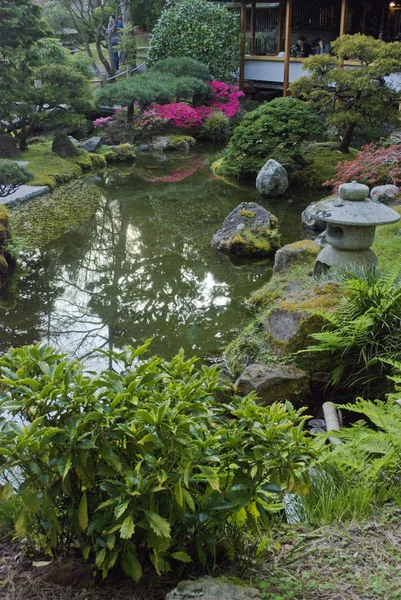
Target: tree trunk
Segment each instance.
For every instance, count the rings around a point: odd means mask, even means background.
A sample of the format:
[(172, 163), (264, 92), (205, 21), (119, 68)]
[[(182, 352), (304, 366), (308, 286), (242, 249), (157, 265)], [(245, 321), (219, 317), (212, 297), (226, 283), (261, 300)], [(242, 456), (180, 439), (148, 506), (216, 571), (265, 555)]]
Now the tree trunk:
[(92, 66), (94, 70), (97, 75), (100, 75), (100, 71), (96, 63), (91, 49), (89, 43), (87, 39), (85, 39), (84, 42), (85, 49), (87, 54), (91, 61)]
[(109, 77), (113, 77), (115, 74), (114, 66), (108, 62), (104, 56), (103, 51), (101, 44), (102, 38), (102, 26), (100, 25), (97, 30), (96, 35), (96, 48), (101, 62), (105, 68), (107, 73)]
[(351, 143), (353, 135), (356, 125), (355, 123), (349, 123), (342, 139), (339, 147), (340, 151), (347, 154), (349, 153), (349, 147)]
[(128, 105), (127, 110), (126, 120), (127, 124), (128, 124), (132, 123), (134, 114), (134, 102), (133, 102)]
[(120, 8), (124, 25), (124, 27), (129, 28), (132, 39), (132, 43), (130, 45), (130, 49), (129, 56), (123, 56), (122, 59), (125, 64), (126, 62), (126, 67), (129, 71), (137, 66), (137, 49), (134, 30), (134, 25), (132, 17), (132, 11), (131, 4), (130, 0), (120, 0)]

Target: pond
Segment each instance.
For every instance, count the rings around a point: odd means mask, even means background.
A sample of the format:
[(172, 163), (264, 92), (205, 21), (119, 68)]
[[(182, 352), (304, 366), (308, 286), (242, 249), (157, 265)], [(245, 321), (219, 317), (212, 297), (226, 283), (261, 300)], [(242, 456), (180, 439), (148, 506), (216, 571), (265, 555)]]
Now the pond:
[[(216, 178), (202, 155), (188, 156), (162, 155), (154, 157), (142, 155), (133, 166), (108, 169), (99, 176), (85, 178), (50, 195), (30, 201), (13, 210), (11, 222), (14, 234), (22, 246), (15, 290), (8, 291), (15, 300), (8, 298), (7, 309), (0, 309), (0, 353), (10, 347), (45, 341), (78, 358), (88, 357), (94, 348), (117, 349), (126, 344), (136, 345), (153, 336), (152, 352), (170, 358), (182, 347), (188, 355), (196, 355), (204, 359), (218, 355), (250, 316), (245, 300), (271, 277), (272, 259), (256, 262), (233, 259), (215, 251), (210, 244), (212, 236), (229, 213), (242, 201), (256, 201), (255, 187), (232, 185)], [(283, 244), (301, 239), (300, 213), (306, 205), (316, 198), (316, 194), (293, 192), (286, 198), (257, 200), (279, 218)]]

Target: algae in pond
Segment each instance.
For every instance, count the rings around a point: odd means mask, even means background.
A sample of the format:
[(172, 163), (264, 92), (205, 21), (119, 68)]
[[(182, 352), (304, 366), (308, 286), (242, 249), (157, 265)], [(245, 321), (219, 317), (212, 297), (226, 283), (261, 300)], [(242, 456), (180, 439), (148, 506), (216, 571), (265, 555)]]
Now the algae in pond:
[(30, 200), (30, 201), (11, 210), (10, 219), (14, 236), (19, 239), (23, 248), (42, 248), (69, 231), (75, 230), (88, 221), (96, 209), (102, 197), (101, 191), (88, 181), (81, 179), (68, 184), (47, 195)]

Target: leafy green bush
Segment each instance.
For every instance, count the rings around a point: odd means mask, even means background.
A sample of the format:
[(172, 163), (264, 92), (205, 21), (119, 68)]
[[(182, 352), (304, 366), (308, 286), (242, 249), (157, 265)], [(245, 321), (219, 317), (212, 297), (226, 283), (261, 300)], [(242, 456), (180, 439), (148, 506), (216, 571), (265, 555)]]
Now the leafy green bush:
[(218, 170), (218, 174), (246, 178), (254, 178), (268, 159), (273, 158), (283, 164), (287, 164), (297, 160), (301, 160), (300, 145), (303, 140), (319, 131), (321, 126), (318, 118), (310, 112), (306, 104), (297, 99), (289, 97), (285, 98), (278, 98), (270, 102), (263, 104), (253, 111), (247, 114), (235, 130), (234, 134), (230, 141), (223, 163)]
[(227, 140), (231, 134), (230, 118), (221, 111), (214, 111), (212, 115), (208, 118), (202, 126), (200, 132), (200, 136), (212, 142), (223, 142)]
[(208, 66), (214, 78), (224, 80), (231, 80), (233, 75), (239, 68), (239, 28), (238, 15), (227, 10), (224, 6), (204, 0), (184, 0), (164, 11), (153, 30), (149, 50), (149, 61), (150, 67), (165, 57), (191, 57)]
[(186, 77), (188, 76), (197, 78), (205, 81), (211, 79), (209, 67), (195, 59), (188, 57), (171, 57), (157, 61), (152, 68), (153, 71), (157, 71), (163, 73), (169, 73), (177, 77)]
[(12, 349), (0, 359), (1, 384), (0, 405), (0, 476), (7, 475), (9, 481), (18, 480), (18, 485), (6, 484), (2, 494), (10, 494), (15, 486), (24, 507), (16, 522), (17, 534), (40, 543), (50, 553), (72, 542), (79, 544), (85, 559), (92, 560), (105, 577), (114, 564), (120, 564), (127, 574), (138, 580), (150, 560), (158, 574), (174, 568), (181, 562), (199, 561), (203, 565), (213, 565), (224, 544), (227, 528), (250, 529), (260, 535), (269, 524), (269, 515), (282, 508), (283, 491), (306, 492), (308, 464), (315, 456), (313, 441), (303, 430), (305, 417), (289, 405), (275, 404), (268, 407), (257, 404), (254, 396), (242, 398), (233, 395), (227, 404), (218, 404), (212, 395), (220, 389), (217, 368), (194, 369), (196, 358), (185, 361), (182, 354), (167, 362), (157, 356), (144, 361), (143, 356), (149, 345), (148, 341), (143, 347), (107, 354), (117, 370), (105, 370), (99, 375), (84, 372), (80, 363), (67, 360), (49, 347), (37, 346)]
[(311, 334), (316, 343), (308, 347), (305, 352), (311, 353), (311, 362), (321, 353), (326, 354), (330, 383), (335, 387), (352, 391), (355, 396), (360, 395), (383, 398), (390, 388), (387, 376), (392, 372), (388, 361), (401, 361), (401, 283), (399, 266), (382, 274), (376, 269), (348, 270), (344, 275), (344, 295), (336, 312), (322, 311), (312, 311), (324, 318), (327, 324), (322, 332)]
[(15, 191), (22, 185), (33, 179), (33, 174), (31, 173), (24, 167), (11, 160), (5, 159), (0, 159), (0, 197), (5, 197), (11, 194)]

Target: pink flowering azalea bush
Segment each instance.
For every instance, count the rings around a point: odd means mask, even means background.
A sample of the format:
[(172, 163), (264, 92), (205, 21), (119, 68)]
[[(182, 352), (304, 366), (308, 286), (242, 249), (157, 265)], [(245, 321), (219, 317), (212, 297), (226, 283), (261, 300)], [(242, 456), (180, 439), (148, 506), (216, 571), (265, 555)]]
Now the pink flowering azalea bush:
[(93, 124), (95, 128), (102, 128), (106, 127), (106, 125), (112, 121), (113, 121), (114, 117), (112, 116), (108, 116), (110, 117), (102, 117), (98, 118), (93, 121)]
[(400, 186), (401, 182), (401, 145), (393, 145), (385, 147), (373, 143), (364, 146), (356, 158), (352, 161), (347, 161), (339, 163), (337, 167), (337, 171), (334, 177), (323, 184), (325, 187), (333, 186), (333, 192), (337, 193), (340, 184), (355, 180), (371, 186), (375, 185), (392, 184)]
[(185, 129), (197, 128), (203, 125), (213, 114), (216, 110), (222, 112), (229, 118), (233, 117), (240, 111), (240, 99), (245, 94), (236, 86), (226, 84), (220, 81), (212, 81), (210, 85), (214, 94), (214, 99), (206, 102), (204, 106), (197, 107), (193, 107), (183, 102), (173, 103), (161, 105), (156, 105), (144, 113), (144, 116), (150, 114), (151, 111), (155, 111), (172, 126)]

